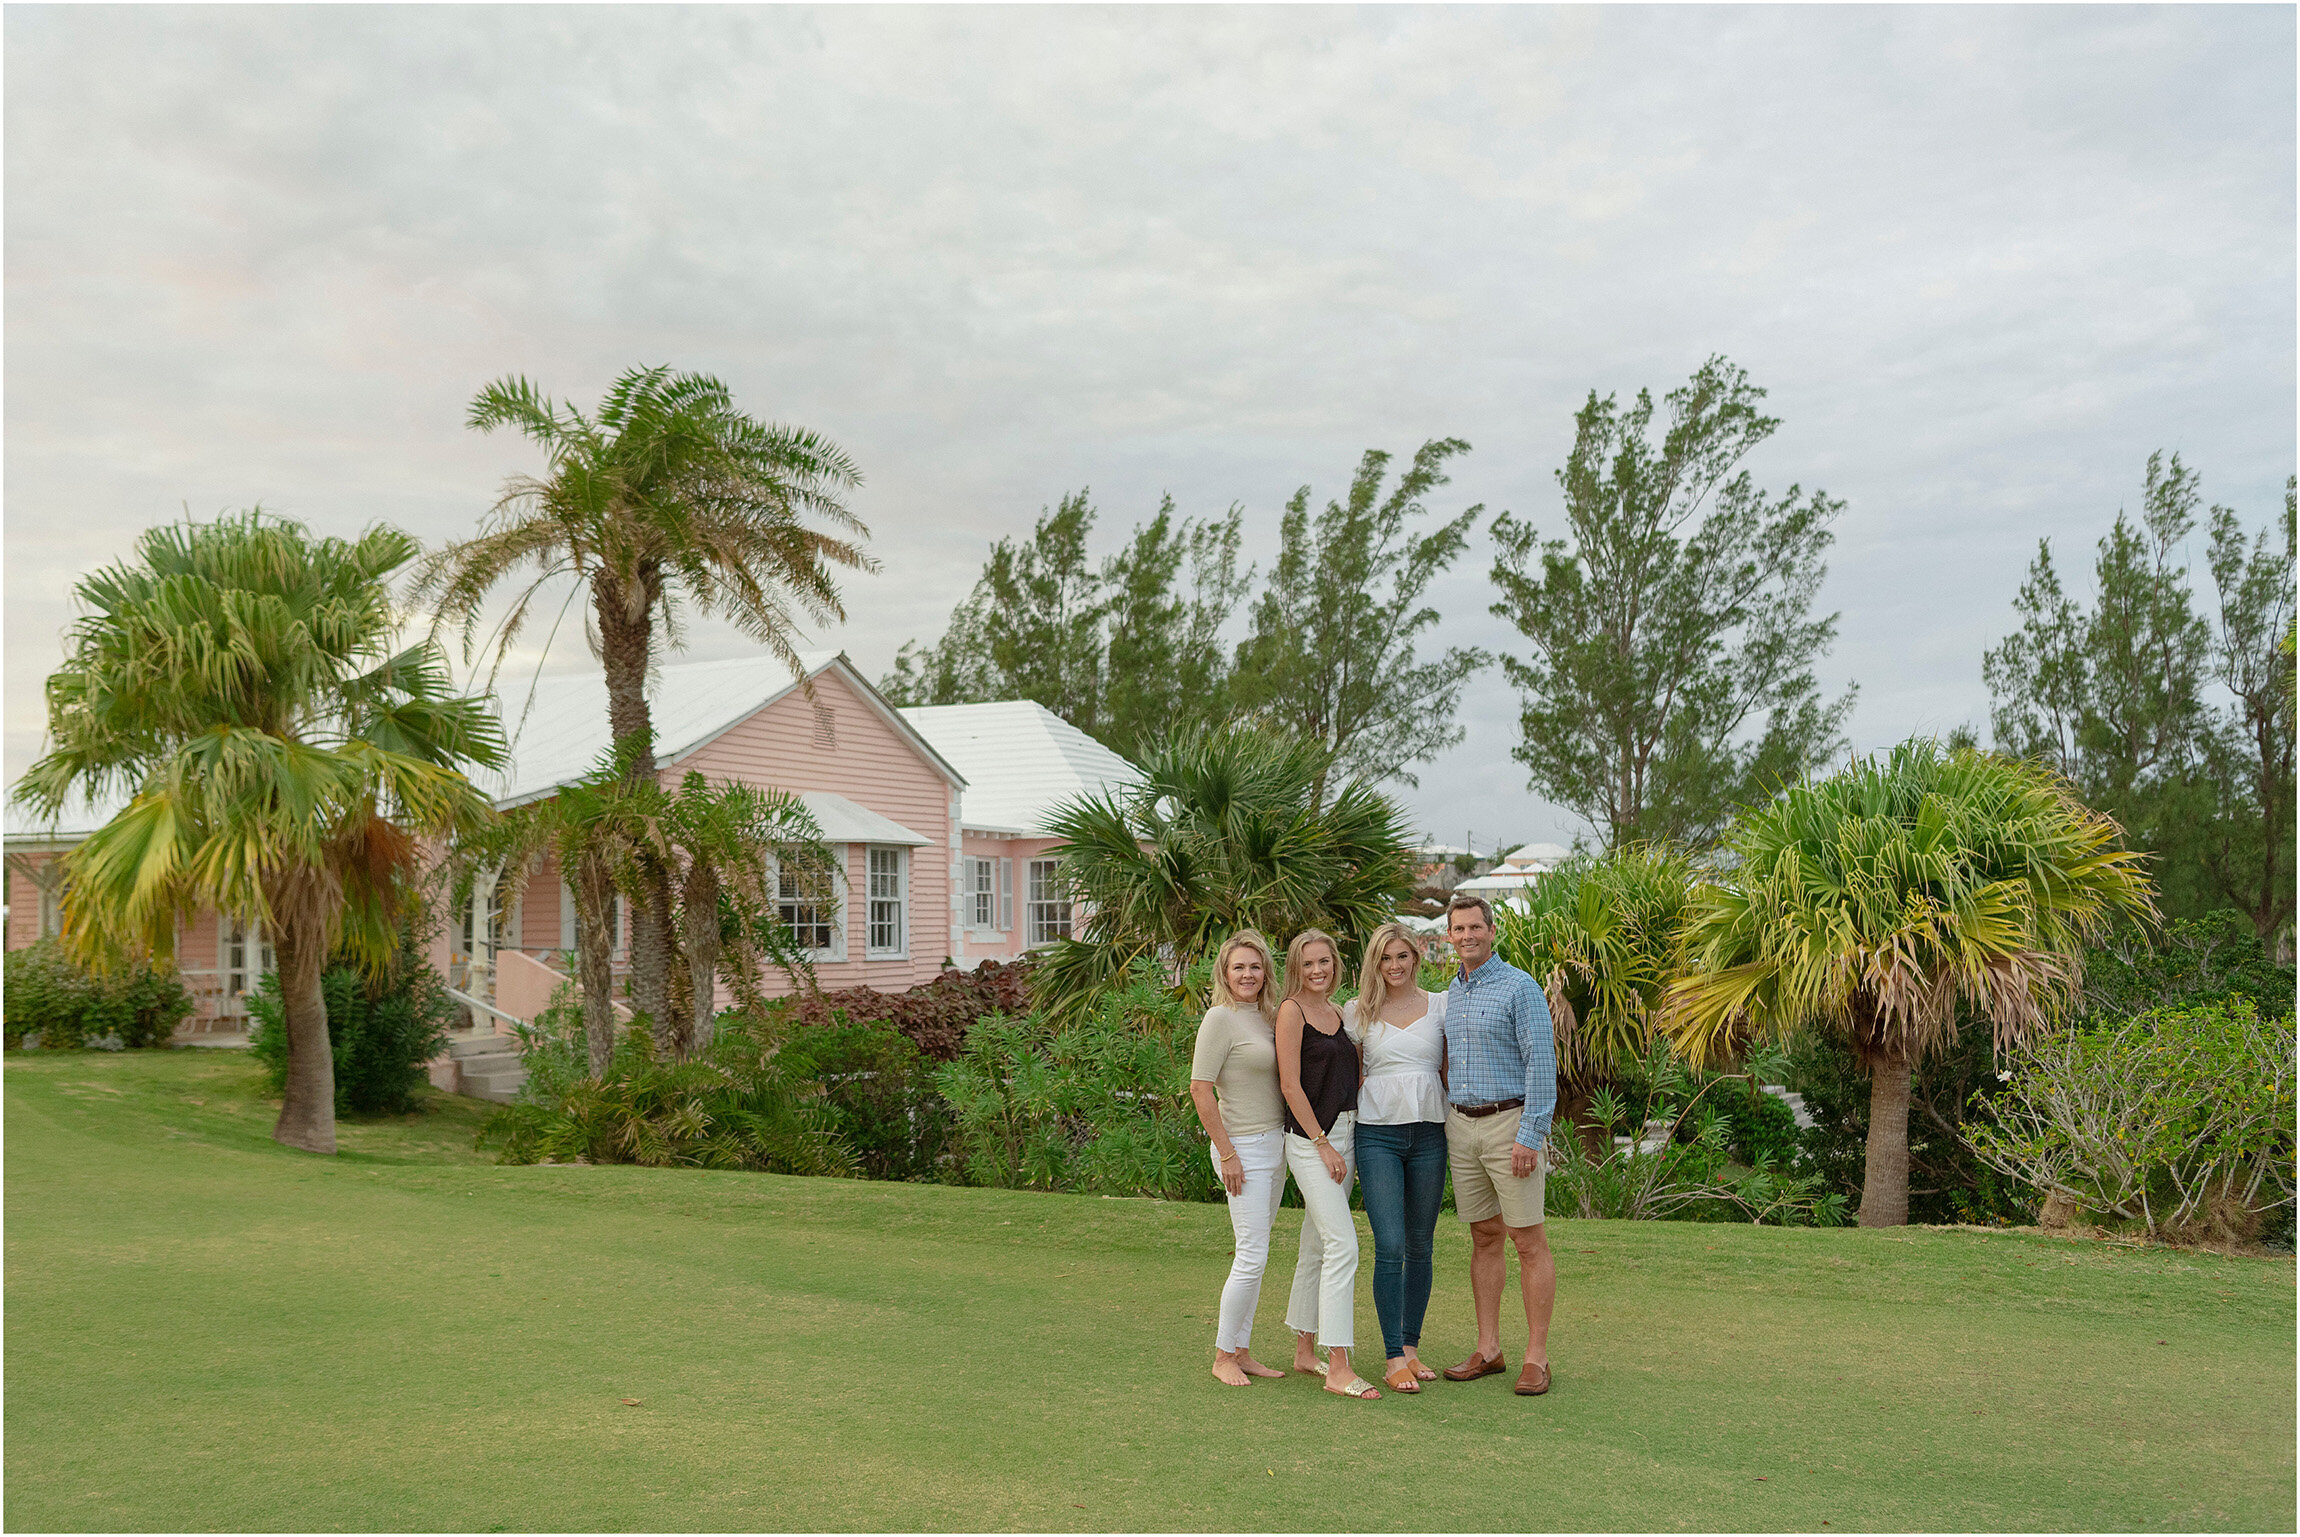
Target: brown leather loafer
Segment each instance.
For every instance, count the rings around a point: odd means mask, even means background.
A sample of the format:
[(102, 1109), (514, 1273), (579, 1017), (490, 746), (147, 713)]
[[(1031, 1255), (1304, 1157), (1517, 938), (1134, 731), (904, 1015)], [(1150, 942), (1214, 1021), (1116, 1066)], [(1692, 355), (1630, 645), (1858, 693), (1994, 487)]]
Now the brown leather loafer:
[(1551, 1384), (1551, 1372), (1546, 1364), (1526, 1363), (1517, 1380), (1514, 1391), (1519, 1396), (1537, 1396), (1547, 1393)]
[(1474, 1355), (1455, 1366), (1445, 1369), (1442, 1375), (1449, 1381), (1464, 1382), (1503, 1372), (1506, 1368), (1500, 1356), (1485, 1357)]

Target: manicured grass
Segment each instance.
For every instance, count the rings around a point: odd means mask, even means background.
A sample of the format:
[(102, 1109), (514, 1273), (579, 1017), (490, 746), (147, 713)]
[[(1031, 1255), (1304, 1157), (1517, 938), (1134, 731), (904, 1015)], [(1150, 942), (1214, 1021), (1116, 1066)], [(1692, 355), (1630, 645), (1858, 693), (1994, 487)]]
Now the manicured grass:
[[(1669, 1529), (2292, 1529), (2294, 1525), (2294, 1266), (1961, 1231), (1825, 1232), (1675, 1224), (1555, 1223), (1561, 1280), (1551, 1396), (1517, 1400), (1505, 1376), (1362, 1405), (1324, 1395), (1306, 1377), (1225, 1390), (1207, 1376), (1213, 1310), (1230, 1238), (1218, 1207), (678, 1171), (492, 1167), (468, 1147), (480, 1108), (448, 1099), (428, 1118), (348, 1128), (334, 1161), (279, 1150), (242, 1056), (12, 1054), (6, 1063), (6, 1516), (11, 1529), (733, 1529), (760, 1528)], [(1449, 1363), (1471, 1346), (1463, 1238), (1447, 1218), (1426, 1354)], [(1258, 1343), (1266, 1359), (1287, 1358), (1283, 1275), (1265, 1289)], [(1275, 1267), (1290, 1272), (1297, 1214), (1287, 1211)], [(1359, 1338), (1379, 1354), (1370, 1301), (1361, 1294)]]

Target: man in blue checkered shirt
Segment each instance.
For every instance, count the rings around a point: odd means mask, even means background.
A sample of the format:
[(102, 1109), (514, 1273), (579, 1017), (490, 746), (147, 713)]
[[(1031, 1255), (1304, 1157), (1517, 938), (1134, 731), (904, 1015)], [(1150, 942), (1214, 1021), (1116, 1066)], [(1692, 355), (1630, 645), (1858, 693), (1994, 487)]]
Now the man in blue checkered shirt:
[(1467, 1381), (1505, 1371), (1499, 1335), (1500, 1302), (1507, 1269), (1505, 1244), (1516, 1247), (1529, 1336), (1515, 1393), (1537, 1397), (1551, 1386), (1546, 1341), (1555, 1299), (1555, 1268), (1544, 1225), (1544, 1157), (1556, 1101), (1555, 1035), (1543, 990), (1528, 974), (1493, 955), (1494, 927), (1486, 901), (1462, 894), (1448, 906), (1448, 934), (1461, 964), (1445, 1000), (1448, 1153), (1458, 1215), (1469, 1224), (1474, 1246), (1470, 1270), (1479, 1341), (1472, 1356), (1443, 1374), (1452, 1381)]

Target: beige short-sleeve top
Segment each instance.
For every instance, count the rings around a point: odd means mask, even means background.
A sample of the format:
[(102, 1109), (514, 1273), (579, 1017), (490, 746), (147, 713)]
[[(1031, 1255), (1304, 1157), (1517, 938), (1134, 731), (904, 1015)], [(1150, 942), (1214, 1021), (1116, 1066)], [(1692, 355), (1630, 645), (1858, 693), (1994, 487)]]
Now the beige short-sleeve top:
[(1283, 1109), (1278, 1079), (1274, 1024), (1255, 1009), (1218, 1005), (1208, 1010), (1197, 1033), (1191, 1071), (1192, 1079), (1214, 1082), (1224, 1127), (1232, 1139), (1278, 1129)]

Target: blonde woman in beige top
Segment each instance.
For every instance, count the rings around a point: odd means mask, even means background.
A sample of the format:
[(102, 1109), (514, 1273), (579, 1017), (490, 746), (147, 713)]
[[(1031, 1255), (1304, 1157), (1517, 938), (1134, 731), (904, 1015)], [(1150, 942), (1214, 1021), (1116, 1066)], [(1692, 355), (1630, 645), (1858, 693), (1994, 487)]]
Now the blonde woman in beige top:
[(1227, 1385), (1247, 1386), (1252, 1378), (1287, 1375), (1253, 1360), (1248, 1347), (1285, 1173), (1272, 992), (1276, 968), (1267, 942), (1257, 933), (1245, 929), (1227, 939), (1217, 954), (1210, 1006), (1198, 1031), (1192, 1063), (1191, 1099), (1212, 1143), (1212, 1156), (1226, 1192), (1234, 1233), (1234, 1262), (1222, 1289), (1213, 1376)]

